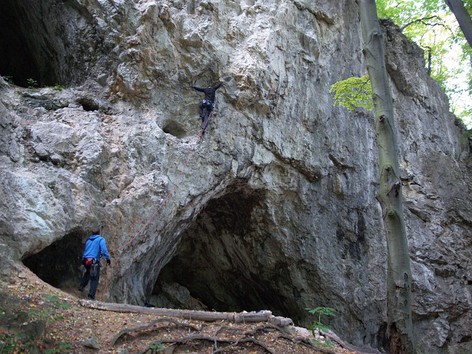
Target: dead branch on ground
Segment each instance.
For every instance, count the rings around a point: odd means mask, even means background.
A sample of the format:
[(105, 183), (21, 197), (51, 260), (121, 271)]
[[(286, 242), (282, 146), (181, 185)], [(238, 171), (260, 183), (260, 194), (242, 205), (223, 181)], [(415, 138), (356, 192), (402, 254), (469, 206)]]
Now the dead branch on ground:
[[(203, 341), (212, 342), (214, 347), (213, 353), (218, 353), (228, 349), (231, 347), (235, 347), (243, 343), (251, 343), (264, 349), (267, 353), (274, 354), (276, 353), (272, 349), (268, 347), (263, 343), (253, 338), (248, 337), (242, 338), (236, 340), (232, 339), (226, 339), (203, 335), (192, 335), (187, 337), (179, 338), (164, 338), (157, 341), (156, 343), (162, 343), (160, 344), (168, 343), (180, 345), (187, 345), (192, 342), (199, 341)], [(229, 345), (227, 345), (223, 348), (218, 349), (218, 343), (222, 344), (229, 343)], [(147, 352), (149, 348), (143, 352), (143, 354)]]
[[(175, 328), (182, 327), (191, 329), (195, 331), (200, 331), (202, 328), (170, 318), (159, 318), (147, 324), (139, 326), (127, 328), (123, 329), (113, 337), (111, 341), (111, 345), (114, 346), (119, 339), (125, 335), (131, 335), (136, 332), (140, 332), (147, 331), (155, 326), (159, 323), (165, 322), (166, 323), (173, 323), (175, 326)], [(136, 334), (139, 335), (139, 333)]]

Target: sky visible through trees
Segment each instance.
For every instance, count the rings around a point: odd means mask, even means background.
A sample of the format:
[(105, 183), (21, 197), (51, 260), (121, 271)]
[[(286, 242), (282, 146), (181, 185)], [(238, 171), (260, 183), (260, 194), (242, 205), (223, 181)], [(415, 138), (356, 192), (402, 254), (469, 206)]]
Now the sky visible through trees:
[[(470, 130), (472, 125), (472, 51), (463, 34), (455, 17), (449, 9), (444, 0), (376, 0), (379, 18), (391, 18), (402, 30), (404, 34), (419, 45), (425, 52), (426, 65), (431, 65), (431, 76), (438, 81), (448, 96), (451, 104), (451, 111), (463, 121)], [(472, 14), (472, 0), (462, 0), (468, 12)]]

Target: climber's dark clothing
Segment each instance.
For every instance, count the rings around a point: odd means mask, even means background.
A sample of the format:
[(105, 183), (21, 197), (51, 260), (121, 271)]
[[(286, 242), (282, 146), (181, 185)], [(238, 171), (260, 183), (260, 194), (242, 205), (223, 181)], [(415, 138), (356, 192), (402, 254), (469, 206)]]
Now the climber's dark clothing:
[(204, 99), (213, 102), (215, 101), (216, 91), (217, 89), (221, 87), (222, 83), (221, 82), (216, 85), (212, 87), (202, 88), (201, 88), (194, 86), (192, 87), (196, 90), (204, 93), (205, 95)]
[[(95, 295), (97, 290), (100, 276), (100, 263), (98, 262), (95, 264), (89, 265), (85, 265), (85, 269), (86, 269), (79, 287), (79, 290), (82, 291), (89, 282), (90, 280), (90, 287), (88, 295), (89, 300), (90, 299), (95, 299)], [(92, 275), (91, 272), (93, 266), (95, 268), (92, 272)]]
[(209, 115), (213, 109), (213, 102), (209, 100), (205, 99), (201, 101), (199, 107), (199, 115), (202, 120), (203, 123), (207, 117), (208, 118)]
[(222, 83), (221, 82), (216, 85), (212, 87), (202, 88), (201, 88), (194, 86), (192, 87), (196, 90), (204, 93), (205, 94), (204, 99), (200, 102), (199, 109), (199, 113), (200, 117), (204, 123), (208, 118), (210, 114), (213, 109), (215, 100), (216, 92), (217, 89), (221, 87)]

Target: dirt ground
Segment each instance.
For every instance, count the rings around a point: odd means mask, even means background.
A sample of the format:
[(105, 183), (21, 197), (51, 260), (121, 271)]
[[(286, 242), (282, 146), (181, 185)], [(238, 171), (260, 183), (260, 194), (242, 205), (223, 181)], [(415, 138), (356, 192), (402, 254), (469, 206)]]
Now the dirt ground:
[(25, 269), (14, 279), (0, 285), (0, 353), (166, 353), (295, 353), (330, 353), (349, 354), (355, 352), (344, 349), (333, 342), (327, 343), (320, 337), (315, 345), (308, 339), (285, 331), (283, 327), (274, 326), (266, 322), (258, 323), (233, 323), (229, 321), (205, 322), (145, 314), (112, 312), (83, 307), (79, 303), (80, 297), (85, 297), (86, 293), (82, 294), (76, 290), (74, 294), (66, 293), (53, 287), (37, 278), (33, 273)]

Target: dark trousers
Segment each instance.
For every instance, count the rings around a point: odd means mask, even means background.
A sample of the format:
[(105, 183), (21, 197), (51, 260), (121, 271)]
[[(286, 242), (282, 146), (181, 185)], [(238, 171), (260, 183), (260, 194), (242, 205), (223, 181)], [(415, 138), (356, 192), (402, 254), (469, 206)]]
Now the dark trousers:
[(199, 114), (203, 124), (208, 118), (210, 114), (213, 109), (213, 104), (212, 102), (207, 100), (202, 100), (199, 106)]
[(97, 267), (97, 271), (96, 276), (92, 277), (90, 272), (91, 270), (92, 265), (86, 266), (85, 265), (86, 270), (83, 276), (82, 280), (80, 284), (80, 289), (84, 289), (90, 281), (90, 287), (88, 295), (89, 298), (94, 299), (95, 299), (95, 296), (98, 286), (100, 274), (100, 265), (98, 262)]

